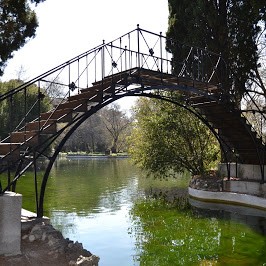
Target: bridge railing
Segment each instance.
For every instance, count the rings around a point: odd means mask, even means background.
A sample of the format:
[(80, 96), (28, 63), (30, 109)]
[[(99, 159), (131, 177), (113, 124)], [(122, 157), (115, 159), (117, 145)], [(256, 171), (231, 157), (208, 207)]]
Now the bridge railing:
[[(143, 68), (156, 71), (160, 73), (174, 74), (178, 77), (186, 78), (191, 80), (220, 85), (224, 76), (225, 64), (220, 55), (213, 53), (201, 48), (173, 42), (161, 33), (158, 34), (142, 29), (138, 26), (136, 29), (131, 31), (108, 43), (105, 42), (77, 56), (23, 84), (0, 95), (0, 102), (7, 101), (12, 101), (12, 98), (18, 97), (24, 100), (24, 104), (21, 104), (21, 110), (11, 104), (10, 105), (9, 113), (19, 112), (23, 114), (23, 118), (10, 126), (10, 132), (22, 129), (29, 120), (38, 119), (39, 113), (36, 108), (41, 105), (44, 96), (49, 99), (53, 106), (62, 102), (70, 95), (79, 93), (83, 89), (91, 87), (94, 82), (102, 80), (106, 77), (114, 75), (135, 68)], [(169, 42), (175, 47), (180, 50), (180, 56), (174, 58), (172, 54), (165, 48)], [(34, 101), (28, 102), (27, 98), (33, 84), (37, 87)], [(54, 91), (60, 91), (60, 100), (54, 98)], [(5, 140), (2, 135), (2, 141), (7, 141)]]

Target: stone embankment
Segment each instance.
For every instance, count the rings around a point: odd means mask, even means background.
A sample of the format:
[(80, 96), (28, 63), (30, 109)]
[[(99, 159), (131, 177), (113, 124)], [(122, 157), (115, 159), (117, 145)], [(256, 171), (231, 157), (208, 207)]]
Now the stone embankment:
[(10, 266), (17, 265), (23, 266), (34, 265), (43, 266), (47, 265), (51, 266), (76, 265), (98, 266), (99, 258), (83, 248), (82, 243), (75, 242), (63, 237), (63, 235), (44, 219), (35, 219), (35, 220), (22, 223), (21, 240), (21, 254), (16, 256), (0, 256), (0, 265)]
[(253, 179), (241, 178), (238, 177), (222, 178), (213, 171), (210, 175), (205, 177), (195, 176), (191, 179), (189, 186), (188, 191), (190, 197), (199, 201), (217, 203), (237, 206), (246, 207), (252, 209), (261, 210), (265, 212), (266, 208), (266, 183), (261, 183), (258, 178)]

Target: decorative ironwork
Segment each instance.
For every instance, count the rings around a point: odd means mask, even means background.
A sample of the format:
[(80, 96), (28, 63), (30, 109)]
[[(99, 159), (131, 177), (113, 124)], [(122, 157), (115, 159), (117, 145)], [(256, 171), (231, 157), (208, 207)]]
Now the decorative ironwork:
[[(221, 86), (227, 71), (226, 65), (221, 56), (201, 48), (178, 44), (173, 44), (182, 47), (183, 60), (173, 63), (172, 55), (164, 48), (167, 42), (172, 42), (162, 35), (147, 31), (137, 26), (137, 28), (108, 43), (103, 43), (77, 56), (10, 91), (0, 95), (0, 102), (7, 102), (9, 107), (10, 121), (14, 112), (13, 102), (15, 97), (23, 97), (24, 101), (23, 110), (23, 118), (16, 125), (10, 124), (10, 132), (0, 141), (0, 173), (7, 173), (7, 179), (6, 186), (2, 189), (2, 193), (15, 188), (17, 180), (30, 168), (34, 169), (36, 197), (36, 209), (39, 218), (43, 215), (43, 206), (46, 184), (52, 167), (58, 154), (66, 141), (77, 128), (90, 116), (105, 106), (116, 100), (126, 96), (141, 96), (158, 98), (176, 103), (191, 112), (207, 125), (221, 144), (228, 171), (230, 177), (230, 162), (232, 153), (237, 154), (237, 162), (260, 164), (262, 173), (262, 182), (264, 182), (264, 142), (258, 140), (256, 134), (235, 106), (229, 91)], [(64, 89), (64, 96), (59, 99), (51, 99), (53, 109), (45, 113), (41, 113), (41, 101), (56, 85)], [(43, 156), (48, 160), (39, 191), (37, 181), (36, 161)], [(161, 91), (180, 91), (186, 99), (186, 103), (177, 103), (174, 98), (167, 98), (162, 95)], [(247, 146), (253, 153), (247, 154), (241, 143), (232, 134), (243, 134), (247, 140)], [(27, 104), (27, 98), (28, 92), (33, 84), (37, 87), (36, 98), (31, 104)], [(46, 152), (49, 147), (63, 132), (64, 136), (59, 142), (52, 154)], [(230, 125), (230, 119), (236, 124), (232, 133), (226, 131)], [(63, 126), (56, 127), (60, 122)]]

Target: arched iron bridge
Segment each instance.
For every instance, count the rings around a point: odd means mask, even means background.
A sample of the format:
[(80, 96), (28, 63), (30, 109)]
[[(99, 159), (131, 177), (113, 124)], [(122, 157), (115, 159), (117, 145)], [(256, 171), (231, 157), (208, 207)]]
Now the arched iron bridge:
[[(186, 55), (181, 62), (175, 62), (175, 71), (173, 72), (172, 56), (165, 48), (167, 42), (171, 41), (161, 34), (152, 33), (139, 27), (108, 43), (103, 43), (70, 60), (15, 88), (0, 96), (0, 102), (5, 104), (11, 117), (15, 110), (12, 103), (15, 96), (25, 100), (21, 110), (15, 111), (23, 114), (23, 118), (18, 124), (14, 125), (10, 121), (10, 133), (0, 141), (0, 171), (2, 178), (6, 176), (6, 186), (2, 188), (1, 194), (9, 190), (15, 190), (17, 180), (28, 170), (33, 168), (35, 175), (35, 191), (37, 216), (42, 218), (45, 191), (51, 168), (63, 146), (72, 133), (89, 117), (105, 106), (121, 98), (128, 96), (141, 96), (162, 99), (179, 105), (192, 113), (208, 126), (221, 145), (224, 161), (227, 165), (228, 177), (230, 177), (230, 162), (237, 160), (242, 163), (259, 165), (261, 170), (261, 180), (264, 184), (264, 176), (265, 146), (262, 132), (257, 132), (234, 102), (229, 90), (222, 86), (224, 78), (228, 75), (226, 65), (221, 56), (201, 48), (182, 45), (182, 54)], [(53, 107), (50, 111), (41, 113), (41, 104), (43, 97), (48, 95), (50, 90), (55, 90), (57, 86), (64, 87), (65, 95), (57, 101), (51, 100)], [(37, 160), (41, 157), (46, 157), (48, 161), (40, 185), (37, 181)], [(34, 84), (37, 89), (36, 99), (30, 106), (27, 102), (28, 92)], [(179, 91), (183, 96), (184, 101), (180, 102), (175, 96), (175, 91)], [(261, 116), (261, 126), (265, 121), (264, 112), (258, 112)], [(54, 151), (48, 153), (49, 148), (57, 140)]]

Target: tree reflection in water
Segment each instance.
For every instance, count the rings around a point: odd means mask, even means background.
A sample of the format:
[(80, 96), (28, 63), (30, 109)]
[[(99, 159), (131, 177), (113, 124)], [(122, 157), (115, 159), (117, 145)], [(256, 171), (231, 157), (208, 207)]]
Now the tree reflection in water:
[[(136, 251), (135, 262), (141, 265), (156, 265), (160, 266), (177, 265), (262, 265), (266, 262), (266, 238), (263, 232), (265, 232), (266, 219), (261, 217), (255, 217), (233, 214), (229, 212), (221, 210), (215, 211), (200, 209), (192, 206), (182, 197), (170, 203), (163, 197), (160, 199), (155, 199), (149, 198), (145, 200), (141, 200), (135, 204), (131, 212), (132, 226), (130, 230), (135, 237), (136, 241)], [(249, 224), (244, 222), (249, 220)]]

